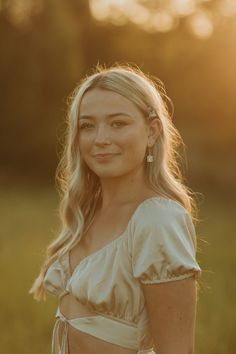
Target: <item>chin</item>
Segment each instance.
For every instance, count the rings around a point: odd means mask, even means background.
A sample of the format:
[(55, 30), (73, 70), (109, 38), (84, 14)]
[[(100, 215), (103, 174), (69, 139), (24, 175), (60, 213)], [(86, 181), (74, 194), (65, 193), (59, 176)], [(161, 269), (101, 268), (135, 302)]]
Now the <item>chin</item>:
[(103, 179), (103, 178), (107, 179), (108, 178), (120, 178), (124, 176), (126, 176), (133, 173), (133, 171), (137, 170), (137, 166), (135, 164), (133, 167), (132, 163), (128, 164), (117, 164), (110, 163), (108, 164), (104, 163), (99, 164), (89, 163), (91, 164), (87, 164), (87, 165), (92, 172), (99, 178)]
[(112, 178), (123, 177), (121, 176), (125, 174), (123, 173), (118, 173), (117, 171), (117, 173), (114, 171), (93, 171), (97, 176), (97, 177), (102, 179), (105, 178)]
[(125, 169), (120, 169), (116, 167), (112, 166), (104, 166), (100, 168), (92, 168), (95, 166), (90, 166), (90, 170), (99, 178), (114, 178), (121, 177), (129, 173), (130, 172)]

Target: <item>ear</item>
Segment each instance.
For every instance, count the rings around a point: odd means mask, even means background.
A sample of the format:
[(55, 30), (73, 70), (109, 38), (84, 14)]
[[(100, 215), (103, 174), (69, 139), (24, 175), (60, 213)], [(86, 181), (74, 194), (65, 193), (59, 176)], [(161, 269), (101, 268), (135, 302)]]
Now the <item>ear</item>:
[(162, 126), (160, 120), (158, 118), (154, 118), (149, 124), (148, 141), (149, 148), (150, 147), (152, 147), (160, 134), (162, 130)]

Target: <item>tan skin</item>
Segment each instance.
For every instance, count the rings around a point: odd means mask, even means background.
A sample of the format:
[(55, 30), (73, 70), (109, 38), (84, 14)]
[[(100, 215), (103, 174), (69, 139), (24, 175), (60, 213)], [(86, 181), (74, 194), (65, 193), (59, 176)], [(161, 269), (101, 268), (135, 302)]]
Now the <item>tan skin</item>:
[[(85, 94), (81, 102), (79, 120), (79, 145), (81, 156), (93, 172), (99, 176), (102, 188), (103, 198), (101, 207), (95, 214), (94, 222), (81, 242), (70, 253), (70, 268), (71, 274), (82, 259), (100, 249), (120, 235), (125, 229), (131, 216), (138, 205), (144, 200), (157, 195), (145, 184), (143, 160), (148, 146), (152, 147), (160, 133), (160, 125), (157, 119), (147, 123), (139, 110), (131, 101), (116, 93), (99, 89), (93, 89)], [(158, 354), (193, 354), (196, 297), (195, 281), (190, 279), (155, 285), (144, 285), (143, 289), (151, 322), (154, 340), (158, 349)], [(124, 348), (104, 341), (69, 327), (69, 354), (78, 354), (79, 352), (87, 354), (100, 354), (108, 353), (117, 354), (135, 354), (136, 351)], [(72, 295), (66, 295), (61, 299), (60, 306), (61, 311), (66, 317), (71, 318), (95, 315), (91, 311), (78, 302)], [(105, 154), (110, 152), (114, 155), (99, 156), (96, 154)], [(155, 306), (159, 302), (163, 306)], [(121, 112), (122, 115), (114, 115)]]

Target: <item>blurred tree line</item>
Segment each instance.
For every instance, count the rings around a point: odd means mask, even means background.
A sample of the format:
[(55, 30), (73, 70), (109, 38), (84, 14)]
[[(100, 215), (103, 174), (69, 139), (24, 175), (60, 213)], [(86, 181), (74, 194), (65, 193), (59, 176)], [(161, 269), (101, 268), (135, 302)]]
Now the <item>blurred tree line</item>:
[(21, 180), (53, 184), (55, 170), (61, 148), (60, 141), (65, 129), (64, 121), (67, 105), (65, 100), (83, 76), (89, 73), (97, 63), (110, 65), (116, 62), (128, 62), (137, 64), (145, 72), (158, 77), (165, 83), (168, 96), (172, 99), (174, 106), (174, 122), (185, 141), (188, 163), (186, 175), (191, 184), (201, 184), (207, 187), (212, 187), (219, 191), (236, 191), (235, 186), (236, 171), (235, 164), (236, 138), (236, 123), (235, 119), (236, 103), (235, 97), (236, 87), (235, 65), (236, 61), (236, 20), (232, 18), (217, 27), (210, 37), (204, 40), (194, 37), (186, 28), (182, 20), (176, 29), (165, 33), (157, 32), (147, 32), (130, 22), (116, 26), (107, 20), (99, 21), (93, 17), (90, 10), (89, 1), (65, 0), (58, 1), (50, 0), (42, 0), (40, 8), (22, 21), (21, 13), (13, 20), (9, 11), (10, 1), (2, 1), (0, 11), (0, 38), (1, 42), (0, 69), (1, 82), (0, 87), (1, 109), (0, 131), (1, 147), (0, 153), (1, 165), (1, 180), (5, 183)]

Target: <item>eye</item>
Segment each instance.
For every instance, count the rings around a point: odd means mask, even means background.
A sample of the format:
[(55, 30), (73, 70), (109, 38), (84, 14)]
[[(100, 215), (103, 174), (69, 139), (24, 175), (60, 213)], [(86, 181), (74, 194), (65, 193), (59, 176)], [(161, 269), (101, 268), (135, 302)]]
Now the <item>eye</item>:
[(92, 129), (93, 128), (93, 124), (89, 123), (82, 123), (79, 127), (79, 129), (84, 130)]
[(112, 126), (115, 128), (119, 128), (123, 126), (127, 125), (127, 123), (123, 121), (119, 121), (121, 120), (117, 121), (113, 121), (112, 123)]

